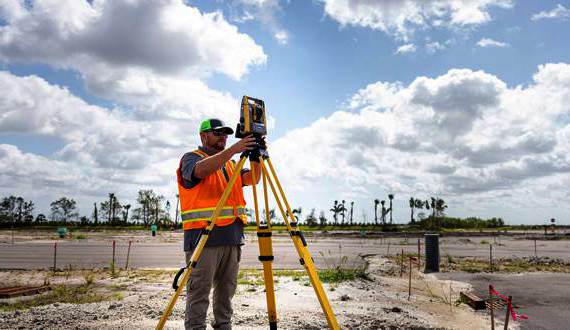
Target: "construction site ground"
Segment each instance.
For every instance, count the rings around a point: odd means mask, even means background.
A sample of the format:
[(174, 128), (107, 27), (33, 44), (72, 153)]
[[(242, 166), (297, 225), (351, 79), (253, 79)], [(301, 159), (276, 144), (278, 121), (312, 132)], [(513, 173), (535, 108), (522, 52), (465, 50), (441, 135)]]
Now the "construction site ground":
[[(102, 301), (82, 304), (56, 302), (27, 309), (7, 310), (7, 303), (16, 304), (17, 298), (0, 302), (4, 311), (0, 312), (0, 322), (5, 329), (150, 329), (155, 327), (173, 291), (170, 287), (174, 270), (133, 270), (129, 272), (122, 271), (113, 276), (106, 270), (82, 270), (60, 271), (54, 276), (52, 272), (40, 270), (0, 271), (0, 285), (12, 284), (41, 285), (48, 281), (54, 288), (58, 285), (84, 287), (107, 298)], [(463, 282), (439, 280), (432, 275), (425, 275), (413, 270), (413, 293), (408, 301), (408, 280), (406, 276), (400, 278), (398, 265), (387, 259), (377, 256), (365, 256), (367, 278), (360, 278), (335, 284), (325, 283), (325, 289), (342, 329), (489, 329), (489, 319), (484, 312), (473, 312), (468, 306), (455, 304), (461, 290), (469, 290), (469, 285)], [(276, 296), (280, 329), (326, 329), (326, 321), (307, 277), (296, 272), (276, 278)], [(267, 329), (265, 294), (258, 271), (244, 271), (233, 304), (235, 312), (233, 323), (235, 329)], [(167, 324), (167, 329), (182, 329), (185, 297), (180, 298)]]
[[(38, 286), (48, 282), (55, 289), (39, 295), (53, 298), (54, 292), (65, 293), (67, 298), (57, 302), (46, 298), (44, 302), (36, 296), (0, 300), (0, 323), (3, 329), (79, 329), (90, 328), (153, 329), (172, 294), (171, 281), (183, 260), (181, 232), (161, 232), (154, 238), (147, 232), (113, 231), (92, 231), (74, 232), (71, 237), (60, 239), (51, 231), (16, 231), (13, 244), (10, 231), (0, 231), (0, 287), (23, 285)], [(342, 328), (355, 329), (490, 329), (489, 317), (486, 312), (475, 312), (463, 304), (456, 304), (460, 291), (477, 291), (496, 279), (508, 281), (507, 290), (519, 284), (511, 273), (485, 278), (458, 271), (458, 258), (488, 259), (490, 242), (497, 259), (524, 258), (534, 255), (534, 240), (528, 237), (482, 236), (443, 237), (439, 240), (443, 274), (436, 275), (419, 273), (415, 265), (412, 274), (412, 295), (409, 301), (407, 274), (400, 278), (398, 261), (393, 257), (403, 250), (409, 254), (417, 253), (417, 237), (372, 237), (351, 233), (311, 233), (308, 237), (309, 248), (319, 269), (359, 269), (368, 275), (339, 283), (324, 283), (325, 289)], [(274, 236), (275, 269), (280, 269), (276, 277), (276, 296), (280, 329), (326, 329), (326, 321), (307, 277), (303, 273), (294, 249), (286, 233)], [(255, 235), (248, 233), (241, 263), (242, 273), (234, 303), (235, 314), (233, 324), (235, 329), (267, 329), (265, 298)], [(561, 308), (569, 308), (554, 297), (569, 297), (570, 293), (559, 287), (554, 295), (547, 288), (555, 288), (560, 279), (543, 272), (533, 272), (534, 285), (542, 284), (544, 298), (539, 302), (558, 315), (558, 323), (546, 323), (534, 315), (534, 321), (511, 322), (510, 328), (551, 328), (549, 324), (564, 325), (567, 317)], [(539, 257), (544, 256), (567, 282), (568, 274), (561, 274), (567, 269), (570, 258), (570, 240), (539, 239), (536, 244)], [(116, 241), (116, 269), (124, 269), (128, 242), (132, 241), (130, 271), (119, 270), (113, 277), (110, 272), (112, 241)], [(172, 329), (183, 329), (184, 296), (179, 301), (166, 327)], [(518, 304), (532, 300), (531, 293), (512, 290)], [(54, 242), (58, 245), (57, 272), (49, 271), (53, 264)], [(75, 292), (94, 294), (88, 298), (74, 299)], [(30, 300), (33, 307), (12, 308), (25, 305), (24, 300)], [(522, 269), (520, 277), (529, 274)]]

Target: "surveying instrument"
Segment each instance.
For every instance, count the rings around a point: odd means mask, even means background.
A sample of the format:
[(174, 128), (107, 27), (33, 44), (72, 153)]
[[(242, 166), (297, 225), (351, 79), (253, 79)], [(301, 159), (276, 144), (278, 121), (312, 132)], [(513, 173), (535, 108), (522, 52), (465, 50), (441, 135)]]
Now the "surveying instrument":
[[(265, 106), (262, 100), (243, 95), (240, 114), (240, 120), (235, 133), (236, 138), (242, 138), (252, 134), (256, 139), (255, 149), (243, 151), (227, 186), (218, 201), (211, 217), (207, 222), (207, 227), (203, 229), (198, 243), (187, 266), (180, 269), (173, 282), (174, 293), (156, 328), (158, 330), (163, 328), (174, 307), (179, 296), (184, 288), (199, 260), (202, 251), (220, 213), (231, 192), (237, 178), (247, 159), (260, 163), (266, 223), (262, 223), (259, 217), (258, 200), (255, 167), (251, 166), (252, 185), (259, 251), (260, 251), (259, 259), (262, 263), (269, 323), (270, 330), (277, 329), (277, 316), (272, 263), (274, 259), (272, 245), (272, 233), (268, 201), (268, 186), (270, 187), (299, 257), (300, 264), (305, 268), (328, 323), (330, 329), (340, 329), (317, 273), (313, 260), (308, 250), (306, 241), (293, 214), (268, 153), (264, 138), (267, 133)], [(178, 279), (184, 273), (180, 285), (178, 285)]]

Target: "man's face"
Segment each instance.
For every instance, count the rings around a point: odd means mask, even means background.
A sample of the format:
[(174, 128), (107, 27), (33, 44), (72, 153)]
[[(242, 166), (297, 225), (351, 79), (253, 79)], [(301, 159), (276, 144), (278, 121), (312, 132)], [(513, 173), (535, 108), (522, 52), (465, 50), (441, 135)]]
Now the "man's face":
[(203, 138), (202, 140), (204, 147), (210, 148), (215, 150), (218, 152), (224, 150), (225, 148), (228, 135), (220, 131), (208, 131), (210, 132), (205, 132), (201, 133), (201, 134)]

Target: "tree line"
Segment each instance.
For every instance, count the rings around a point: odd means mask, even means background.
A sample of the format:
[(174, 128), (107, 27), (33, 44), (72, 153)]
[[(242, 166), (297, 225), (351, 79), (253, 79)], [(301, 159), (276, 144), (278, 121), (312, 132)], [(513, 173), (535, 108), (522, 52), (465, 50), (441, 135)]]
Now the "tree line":
[(116, 193), (109, 193), (106, 200), (93, 203), (93, 208), (90, 215), (79, 215), (76, 201), (72, 198), (64, 196), (50, 203), (50, 211), (47, 215), (42, 213), (34, 214), (34, 203), (18, 196), (3, 197), (0, 202), (0, 227), (18, 227), (36, 225), (67, 225), (71, 224), (85, 226), (119, 226), (142, 225), (147, 226), (151, 224), (156, 224), (162, 226), (176, 226), (177, 217), (172, 221), (170, 214), (170, 201), (165, 200), (164, 196), (158, 194), (151, 189), (138, 191), (136, 203), (131, 211), (131, 204), (121, 203)]
[[(175, 219), (170, 219), (171, 203), (162, 196), (156, 193), (151, 189), (142, 189), (138, 191), (136, 205), (122, 203), (115, 193), (109, 193), (107, 199), (99, 202), (94, 202), (91, 214), (80, 216), (77, 209), (77, 204), (75, 200), (64, 196), (50, 203), (50, 213), (46, 215), (42, 213), (34, 214), (34, 202), (21, 197), (13, 196), (3, 197), (0, 202), (0, 227), (19, 227), (35, 225), (64, 225), (99, 226), (124, 226), (157, 224), (162, 227), (180, 228), (182, 224), (178, 220), (178, 194), (176, 202)], [(387, 200), (373, 199), (371, 205), (374, 211), (374, 222), (368, 222), (364, 209), (359, 219), (355, 219), (354, 214), (355, 201), (335, 200), (330, 210), (332, 217), (331, 222), (326, 216), (325, 211), (318, 211), (314, 208), (303, 218), (303, 211), (301, 207), (292, 210), (293, 216), (301, 223), (312, 227), (321, 226), (381, 226), (385, 230), (393, 229), (393, 204), (394, 194), (387, 194)], [(442, 228), (493, 228), (502, 227), (506, 224), (502, 218), (481, 219), (474, 216), (466, 219), (447, 217), (445, 213), (448, 207), (443, 199), (436, 197), (431, 197), (425, 200), (410, 197), (409, 201), (410, 213), (410, 220), (407, 225), (418, 229), (435, 230)], [(260, 211), (261, 220), (265, 222), (271, 221), (275, 225), (284, 224), (283, 220), (277, 217), (274, 209), (270, 209), (268, 218), (264, 209)], [(253, 209), (246, 209), (250, 224), (255, 224)]]

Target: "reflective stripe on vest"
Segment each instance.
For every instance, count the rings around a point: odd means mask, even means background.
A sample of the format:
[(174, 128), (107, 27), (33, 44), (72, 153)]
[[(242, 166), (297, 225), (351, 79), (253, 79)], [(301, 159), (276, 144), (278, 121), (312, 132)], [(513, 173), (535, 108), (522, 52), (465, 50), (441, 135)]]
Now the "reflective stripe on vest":
[[(181, 218), (183, 221), (183, 223), (200, 221), (209, 220), (212, 218), (215, 208), (206, 208), (204, 209), (193, 210), (182, 212), (181, 214)], [(219, 214), (218, 218), (228, 218), (237, 217), (241, 215), (246, 215), (246, 210), (244, 206), (238, 206), (234, 211), (234, 207), (223, 207)]]

